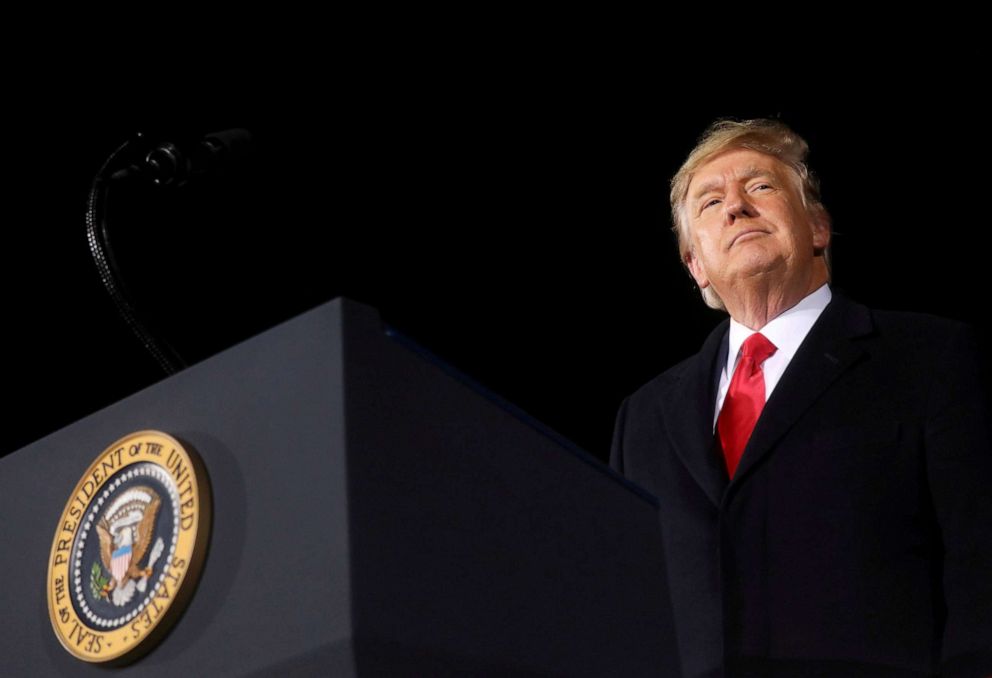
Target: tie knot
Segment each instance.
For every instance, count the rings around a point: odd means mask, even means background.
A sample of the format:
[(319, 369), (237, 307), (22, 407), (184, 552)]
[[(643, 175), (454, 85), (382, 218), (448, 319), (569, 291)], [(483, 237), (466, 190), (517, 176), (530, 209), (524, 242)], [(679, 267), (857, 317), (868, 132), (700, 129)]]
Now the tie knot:
[(744, 341), (741, 351), (743, 356), (750, 357), (756, 365), (759, 365), (776, 351), (777, 347), (761, 333), (754, 333)]

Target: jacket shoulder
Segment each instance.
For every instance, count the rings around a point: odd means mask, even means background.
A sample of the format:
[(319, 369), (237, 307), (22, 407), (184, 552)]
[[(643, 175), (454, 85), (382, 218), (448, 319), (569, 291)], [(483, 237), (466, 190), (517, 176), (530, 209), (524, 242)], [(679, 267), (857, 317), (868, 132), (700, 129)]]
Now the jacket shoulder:
[(897, 345), (911, 352), (918, 352), (922, 355), (936, 356), (963, 342), (967, 344), (977, 344), (978, 336), (974, 327), (961, 321), (925, 313), (881, 310), (872, 310), (871, 314), (874, 327), (874, 333), (878, 340), (890, 345)]
[(698, 375), (699, 368), (708, 369), (721, 352), (726, 353), (726, 338), (729, 328), (729, 318), (726, 318), (712, 329), (698, 352), (678, 362), (644, 384), (631, 395), (631, 399), (642, 396), (656, 396), (661, 392), (665, 391), (685, 380)]
[(697, 354), (686, 358), (665, 370), (640, 386), (629, 396), (629, 400), (641, 400), (645, 398), (655, 400), (658, 396), (669, 392), (685, 379), (693, 370), (700, 355)]
[(814, 327), (830, 335), (847, 338), (866, 348), (873, 347), (892, 352), (893, 358), (906, 352), (906, 358), (916, 353), (929, 354), (939, 352), (953, 340), (975, 334), (974, 330), (967, 324), (960, 321), (920, 312), (886, 310), (870, 308), (852, 299), (839, 290), (834, 290), (833, 298)]
[(970, 327), (968, 323), (927, 313), (871, 309), (873, 319), (880, 329), (911, 331), (927, 330), (945, 335), (963, 331)]

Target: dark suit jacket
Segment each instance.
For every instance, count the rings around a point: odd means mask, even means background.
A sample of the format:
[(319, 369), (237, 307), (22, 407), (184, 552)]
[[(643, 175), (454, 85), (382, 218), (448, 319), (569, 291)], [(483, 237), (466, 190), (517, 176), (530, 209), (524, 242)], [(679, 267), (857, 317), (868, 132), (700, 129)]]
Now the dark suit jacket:
[(873, 311), (836, 293), (811, 330), (767, 402), (732, 481), (714, 444), (713, 419), (720, 361), (726, 361), (728, 320), (715, 329), (699, 353), (652, 380), (624, 401), (618, 414), (610, 465), (657, 496), (678, 642), (684, 676), (992, 676), (992, 450), (987, 408), (974, 335), (965, 325), (927, 315)]

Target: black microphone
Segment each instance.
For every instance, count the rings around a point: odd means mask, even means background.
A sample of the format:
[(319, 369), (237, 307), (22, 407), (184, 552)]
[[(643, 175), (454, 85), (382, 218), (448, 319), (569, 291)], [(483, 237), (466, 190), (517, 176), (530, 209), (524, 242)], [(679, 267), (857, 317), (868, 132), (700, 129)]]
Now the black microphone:
[(156, 144), (140, 161), (114, 173), (112, 179), (135, 177), (145, 178), (161, 186), (181, 186), (194, 179), (218, 172), (250, 156), (253, 150), (252, 137), (248, 130), (237, 128), (206, 135), (196, 143), (186, 143), (164, 142)]
[[(253, 151), (251, 134), (245, 129), (231, 129), (207, 135), (196, 143), (155, 143), (140, 133), (119, 146), (103, 164), (92, 183), (87, 203), (86, 222), (87, 240), (101, 279), (125, 323), (167, 374), (173, 374), (185, 366), (183, 359), (167, 342), (146, 326), (124, 288), (110, 243), (107, 221), (109, 191), (117, 179), (131, 178), (137, 180), (149, 179), (156, 184), (166, 186), (180, 186), (197, 177), (218, 173), (248, 157)], [(137, 162), (128, 158), (140, 158)]]

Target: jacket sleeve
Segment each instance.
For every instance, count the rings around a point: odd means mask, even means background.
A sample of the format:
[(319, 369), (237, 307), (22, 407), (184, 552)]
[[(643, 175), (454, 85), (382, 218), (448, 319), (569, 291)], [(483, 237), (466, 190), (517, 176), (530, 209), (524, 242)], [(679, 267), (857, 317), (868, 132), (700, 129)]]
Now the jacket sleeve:
[(938, 360), (928, 395), (927, 420), (925, 431), (928, 483), (941, 536), (943, 569), (942, 578), (946, 616), (942, 649), (942, 676), (992, 676), (992, 436), (989, 429), (989, 402), (977, 338), (970, 328), (962, 326), (947, 343)]
[(624, 473), (623, 444), (624, 430), (626, 422), (626, 416), (629, 399), (629, 397), (622, 402), (617, 415), (614, 429), (609, 463), (612, 468), (623, 476)]

